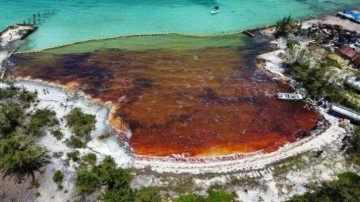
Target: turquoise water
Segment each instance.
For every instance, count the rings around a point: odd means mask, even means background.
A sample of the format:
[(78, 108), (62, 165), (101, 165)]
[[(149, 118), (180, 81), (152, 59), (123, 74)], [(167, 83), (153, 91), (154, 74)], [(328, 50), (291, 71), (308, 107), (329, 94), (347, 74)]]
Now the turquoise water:
[[(232, 33), (273, 23), (285, 16), (291, 15), (296, 18), (303, 18), (320, 15), (348, 8), (360, 8), (360, 0), (255, 0), (251, 1), (247, 0), (133, 0), (50, 0), (0, 0), (0, 29), (4, 29), (10, 24), (33, 21), (33, 14), (36, 14), (36, 21), (39, 25), (39, 29), (28, 38), (22, 49), (27, 50), (38, 50), (85, 40), (130, 35), (165, 33), (178, 33), (190, 35), (211, 35)], [(221, 9), (220, 13), (213, 15), (209, 14), (214, 5), (219, 5)], [(40, 21), (37, 19), (40, 13)]]

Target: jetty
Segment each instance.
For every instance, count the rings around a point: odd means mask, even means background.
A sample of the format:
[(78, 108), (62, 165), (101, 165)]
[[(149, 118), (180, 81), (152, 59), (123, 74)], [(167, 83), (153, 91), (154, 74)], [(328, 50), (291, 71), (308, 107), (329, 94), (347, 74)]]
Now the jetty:
[(17, 44), (13, 43), (13, 42), (24, 39), (32, 33), (37, 29), (37, 26), (33, 25), (20, 24), (16, 24), (8, 27), (4, 30), (0, 32), (0, 82), (2, 82), (6, 72), (6, 68), (4, 65), (5, 61), (15, 52), (16, 52), (19, 47), (19, 44)]

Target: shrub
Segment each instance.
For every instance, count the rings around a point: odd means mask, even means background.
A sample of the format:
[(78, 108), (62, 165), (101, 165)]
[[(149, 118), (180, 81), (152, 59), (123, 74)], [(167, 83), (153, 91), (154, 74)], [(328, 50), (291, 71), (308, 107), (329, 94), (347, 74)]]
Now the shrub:
[(85, 146), (84, 142), (83, 142), (79, 139), (73, 136), (71, 136), (70, 139), (66, 139), (65, 142), (68, 147), (75, 148), (81, 148)]
[(50, 127), (54, 126), (59, 123), (55, 115), (57, 114), (53, 111), (48, 109), (39, 109), (32, 115), (31, 115), (29, 124), (26, 127), (26, 132), (29, 134), (36, 136), (40, 136), (41, 134), (41, 128), (46, 126), (50, 126)]
[(90, 171), (85, 167), (80, 167), (77, 172), (76, 187), (76, 192), (79, 194), (88, 194), (92, 193), (101, 185), (99, 176), (95, 173)]
[[(134, 193), (132, 189), (122, 189), (118, 190), (107, 190), (103, 193), (102, 198), (101, 196), (102, 201), (107, 202), (134, 202)], [(157, 200), (156, 202), (158, 202)]]
[(223, 190), (218, 190), (210, 189), (209, 191), (208, 189), (209, 196), (208, 196), (206, 201), (209, 202), (233, 202), (235, 198), (235, 197), (234, 193), (228, 193)]
[(58, 170), (54, 173), (53, 178), (54, 182), (59, 183), (61, 184), (63, 180), (64, 176), (62, 172), (59, 170)]
[(37, 96), (37, 92), (30, 92), (25, 89), (21, 89), (19, 93), (19, 97), (18, 95), (20, 102), (22, 102), (26, 107), (30, 106), (29, 104), (35, 100)]
[(349, 149), (351, 160), (356, 164), (360, 165), (360, 127), (356, 127), (355, 131), (354, 132), (353, 136), (350, 141), (351, 148)]
[(338, 180), (333, 181), (329, 182), (324, 182), (319, 186), (312, 188), (311, 192), (308, 192), (301, 196), (295, 196), (289, 200), (290, 202), (309, 201), (309, 202), (314, 201), (340, 201), (357, 202), (360, 197), (360, 176), (355, 173), (346, 172), (338, 175)]
[(24, 111), (20, 104), (0, 104), (0, 138), (4, 138), (9, 136), (16, 131), (16, 128), (20, 127), (24, 117)]
[(89, 153), (85, 155), (82, 157), (82, 162), (84, 162), (90, 165), (95, 165), (97, 160), (97, 158), (95, 154), (93, 153)]
[(80, 136), (85, 136), (90, 134), (91, 130), (95, 129), (95, 124), (96, 122), (95, 115), (86, 114), (82, 112), (80, 108), (74, 108), (65, 118), (75, 135)]
[(71, 152), (67, 153), (67, 157), (68, 159), (73, 161), (76, 162), (80, 160), (79, 155), (80, 155), (79, 151), (73, 151), (75, 152)]
[(203, 197), (198, 195), (192, 194), (188, 194), (184, 195), (181, 195), (177, 198), (174, 199), (174, 202), (204, 202), (207, 200)]
[(156, 201), (160, 202), (161, 201), (161, 197), (159, 193), (159, 190), (155, 187), (145, 187), (136, 191), (134, 201), (137, 202), (152, 202)]
[(208, 192), (208, 197), (203, 197), (199, 195), (193, 194), (189, 194), (181, 195), (177, 198), (173, 200), (176, 202), (233, 202), (235, 199), (235, 194), (233, 193), (229, 193), (222, 190), (209, 189)]
[(54, 130), (53, 132), (52, 130), (52, 134), (57, 140), (61, 140), (63, 138), (64, 134), (59, 130)]
[(77, 172), (76, 189), (77, 194), (88, 194), (92, 193), (102, 186), (106, 186), (106, 190), (102, 196), (103, 201), (134, 201), (134, 193), (130, 187), (131, 178), (130, 171), (119, 168), (116, 168), (116, 163), (111, 157), (107, 156), (99, 165), (91, 166), (84, 164), (82, 164), (80, 168)]

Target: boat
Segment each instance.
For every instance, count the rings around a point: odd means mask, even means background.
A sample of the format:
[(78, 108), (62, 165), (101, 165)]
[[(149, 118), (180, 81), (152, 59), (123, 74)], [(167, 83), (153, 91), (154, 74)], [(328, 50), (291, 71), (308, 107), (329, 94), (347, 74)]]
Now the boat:
[(337, 15), (341, 17), (346, 18), (357, 23), (360, 23), (360, 11), (354, 10), (346, 10), (342, 12), (338, 12)]
[(278, 93), (276, 94), (278, 99), (287, 100), (301, 100), (305, 97), (299, 93), (294, 92), (296, 93)]
[(215, 6), (211, 11), (211, 14), (218, 14), (216, 13), (220, 12), (220, 10), (219, 6)]

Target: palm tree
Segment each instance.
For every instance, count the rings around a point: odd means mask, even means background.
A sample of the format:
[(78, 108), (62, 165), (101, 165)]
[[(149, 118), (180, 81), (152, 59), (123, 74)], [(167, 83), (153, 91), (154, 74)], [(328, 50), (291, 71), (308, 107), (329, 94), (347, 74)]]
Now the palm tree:
[(25, 178), (23, 177), (31, 176), (33, 181), (35, 180), (35, 172), (45, 165), (49, 163), (48, 157), (43, 147), (35, 146), (31, 143), (19, 140), (18, 138), (11, 137), (4, 139), (0, 142), (0, 170), (4, 172), (4, 178), (8, 176), (11, 177), (16, 177), (19, 183)]

